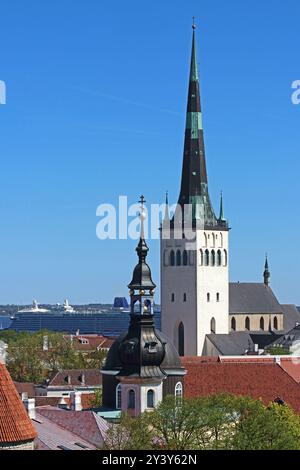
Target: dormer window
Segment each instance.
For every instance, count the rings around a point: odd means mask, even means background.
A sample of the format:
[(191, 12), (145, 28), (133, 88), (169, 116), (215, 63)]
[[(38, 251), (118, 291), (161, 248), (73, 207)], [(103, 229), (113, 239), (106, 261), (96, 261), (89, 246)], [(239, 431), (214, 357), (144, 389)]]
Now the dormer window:
[(151, 342), (145, 343), (145, 349), (147, 349), (149, 354), (153, 353), (156, 353), (157, 351), (157, 342), (153, 342), (155, 341)]

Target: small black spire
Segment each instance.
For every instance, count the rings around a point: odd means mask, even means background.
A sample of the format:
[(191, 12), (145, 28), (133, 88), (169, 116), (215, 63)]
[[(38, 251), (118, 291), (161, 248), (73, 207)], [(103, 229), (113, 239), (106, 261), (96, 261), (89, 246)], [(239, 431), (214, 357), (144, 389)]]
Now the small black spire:
[(266, 253), (265, 263), (265, 267), (263, 275), (264, 279), (264, 283), (267, 287), (269, 284), (270, 274), (268, 262), (268, 256)]
[(133, 276), (132, 280), (128, 286), (131, 290), (146, 289), (153, 290), (156, 286), (152, 280), (151, 271), (150, 266), (146, 263), (146, 259), (149, 249), (145, 240), (144, 229), (144, 222), (146, 215), (144, 205), (146, 201), (143, 195), (142, 195), (139, 202), (141, 205), (140, 219), (141, 223), (140, 236), (139, 242), (136, 248), (136, 251), (138, 255), (139, 261), (134, 269)]
[(165, 207), (165, 211), (163, 221), (163, 223), (169, 223), (170, 219), (169, 210), (168, 193), (168, 191), (166, 191)]

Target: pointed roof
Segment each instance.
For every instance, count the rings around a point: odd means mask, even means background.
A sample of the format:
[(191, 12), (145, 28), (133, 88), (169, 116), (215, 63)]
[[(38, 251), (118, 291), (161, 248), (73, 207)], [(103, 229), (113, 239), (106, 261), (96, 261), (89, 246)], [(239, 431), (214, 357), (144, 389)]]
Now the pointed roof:
[(34, 427), (30, 419), (9, 373), (5, 365), (0, 362), (0, 443), (14, 443), (33, 440), (37, 435)]
[(204, 140), (202, 120), (199, 79), (196, 50), (195, 25), (193, 25), (192, 48), (190, 70), (188, 97), (186, 120), (183, 162), (182, 172), (181, 187), (178, 203), (183, 209), (185, 204), (192, 204), (192, 216), (193, 220), (203, 220), (204, 224), (210, 226), (219, 225), (211, 203), (208, 191), (208, 183), (206, 166)]
[(146, 261), (147, 254), (149, 250), (145, 240), (144, 229), (144, 221), (146, 216), (144, 210), (144, 203), (146, 202), (144, 196), (141, 196), (140, 202), (141, 204), (141, 211), (140, 215), (141, 225), (141, 229), (139, 242), (136, 248), (139, 260), (138, 264), (134, 268), (132, 280), (128, 286), (131, 289), (154, 289), (156, 286), (152, 280), (151, 270), (149, 266)]

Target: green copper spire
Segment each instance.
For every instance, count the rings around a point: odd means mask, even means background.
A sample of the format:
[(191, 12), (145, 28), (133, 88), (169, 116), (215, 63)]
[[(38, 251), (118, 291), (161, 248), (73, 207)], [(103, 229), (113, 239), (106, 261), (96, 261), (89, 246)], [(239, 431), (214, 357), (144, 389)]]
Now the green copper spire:
[(192, 46), (191, 62), (190, 71), (190, 83), (191, 81), (195, 82), (199, 80), (198, 69), (197, 61), (196, 48), (195, 31), (196, 27), (194, 23), (193, 22), (192, 29), (193, 27)]
[(220, 201), (220, 211), (219, 220), (221, 221), (225, 221), (223, 207), (223, 194), (221, 190)]

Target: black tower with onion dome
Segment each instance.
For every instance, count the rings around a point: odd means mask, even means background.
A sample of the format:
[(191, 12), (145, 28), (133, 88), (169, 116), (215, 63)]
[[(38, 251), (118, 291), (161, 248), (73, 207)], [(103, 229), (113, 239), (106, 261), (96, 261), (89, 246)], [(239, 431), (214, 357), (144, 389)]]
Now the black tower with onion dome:
[(165, 336), (155, 328), (153, 312), (154, 292), (156, 286), (152, 279), (151, 270), (146, 260), (149, 249), (144, 237), (145, 201), (143, 195), (140, 200), (141, 208), (140, 216), (141, 224), (140, 238), (136, 250), (138, 257), (138, 263), (134, 269), (132, 279), (128, 286), (130, 290), (130, 302), (131, 310), (128, 331), (118, 337), (109, 352), (104, 366), (102, 370), (103, 378), (103, 406), (112, 409), (119, 409), (135, 416), (146, 410), (154, 409), (165, 395), (172, 394), (179, 396), (183, 394), (183, 379), (186, 371), (181, 365), (179, 356), (175, 348)]

